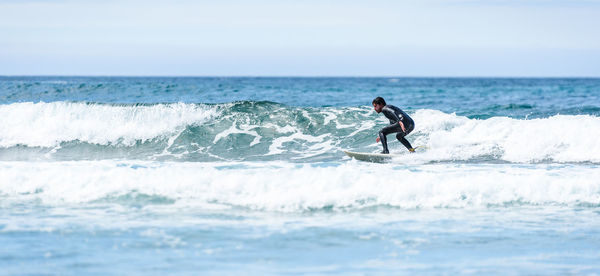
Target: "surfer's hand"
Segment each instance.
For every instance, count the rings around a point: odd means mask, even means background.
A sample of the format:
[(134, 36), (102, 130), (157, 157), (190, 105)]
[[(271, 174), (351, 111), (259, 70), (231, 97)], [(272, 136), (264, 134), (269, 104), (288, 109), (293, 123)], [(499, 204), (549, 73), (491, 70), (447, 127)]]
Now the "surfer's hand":
[(380, 142), (380, 138), (378, 136), (376, 139), (377, 144), (378, 143)]
[(399, 122), (399, 126), (400, 125), (403, 132), (407, 132), (406, 131), (404, 124), (401, 122)]

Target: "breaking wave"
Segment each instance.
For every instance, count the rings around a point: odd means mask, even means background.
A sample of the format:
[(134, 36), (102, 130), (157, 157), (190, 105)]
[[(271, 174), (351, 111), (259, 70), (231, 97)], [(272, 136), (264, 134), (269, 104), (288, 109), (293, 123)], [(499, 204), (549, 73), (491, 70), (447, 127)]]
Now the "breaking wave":
[[(343, 149), (374, 152), (381, 148), (375, 141), (377, 131), (387, 123), (383, 116), (376, 114), (368, 107), (292, 107), (276, 103), (244, 101), (220, 104), (106, 104), (71, 102), (33, 103), (14, 103), (0, 106), (0, 116), (6, 119), (0, 121), (0, 160), (8, 161), (29, 160), (88, 160), (121, 159), (174, 161), (271, 161), (276, 160), (311, 161), (331, 161), (343, 159)], [(390, 140), (391, 151), (404, 154), (398, 158), (420, 162), (471, 161), (531, 163), (543, 162), (600, 162), (600, 117), (589, 115), (556, 115), (544, 118), (528, 119), (517, 119), (506, 117), (493, 117), (486, 119), (474, 119), (435, 110), (419, 109), (408, 112), (416, 121), (415, 131), (407, 137), (415, 145), (427, 146), (429, 150), (409, 157), (398, 142)]]

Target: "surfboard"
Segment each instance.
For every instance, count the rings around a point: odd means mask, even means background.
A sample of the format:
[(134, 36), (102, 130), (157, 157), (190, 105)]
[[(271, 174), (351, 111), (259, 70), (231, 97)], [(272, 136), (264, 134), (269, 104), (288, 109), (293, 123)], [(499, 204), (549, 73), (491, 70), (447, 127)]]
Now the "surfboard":
[[(344, 151), (344, 153), (350, 157), (360, 161), (363, 161), (379, 163), (384, 163), (389, 161), (395, 157), (400, 156), (402, 155), (398, 154), (390, 154), (372, 153), (360, 152)], [(416, 149), (414, 150), (419, 151), (427, 149), (427, 147), (425, 146), (418, 146), (414, 148)]]
[(350, 157), (355, 159), (357, 160), (370, 162), (383, 163), (388, 161), (392, 159), (395, 155), (396, 154), (390, 154), (372, 153), (358, 152), (344, 151), (344, 153)]

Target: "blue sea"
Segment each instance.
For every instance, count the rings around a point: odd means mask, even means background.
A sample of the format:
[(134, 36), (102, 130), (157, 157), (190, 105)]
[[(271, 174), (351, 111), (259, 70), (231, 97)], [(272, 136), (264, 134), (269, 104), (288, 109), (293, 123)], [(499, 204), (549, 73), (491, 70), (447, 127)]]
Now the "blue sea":
[[(600, 274), (600, 78), (340, 78), (164, 77), (0, 77), (0, 275), (203, 275), (220, 274), (235, 275), (340, 274), (344, 275), (453, 274)], [(378, 95), (407, 112), (417, 124), (408, 139), (413, 145), (425, 148), (411, 155), (392, 135), (389, 139), (390, 149), (396, 156), (386, 163), (369, 163), (350, 159), (342, 151), (380, 152), (382, 147), (375, 140), (378, 131), (389, 122), (371, 109), (371, 100)]]

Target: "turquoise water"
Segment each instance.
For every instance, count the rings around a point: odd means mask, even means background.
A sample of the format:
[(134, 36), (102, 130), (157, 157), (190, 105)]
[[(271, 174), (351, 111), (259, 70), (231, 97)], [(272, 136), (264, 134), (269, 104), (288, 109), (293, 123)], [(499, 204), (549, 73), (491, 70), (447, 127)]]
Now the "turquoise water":
[[(581, 274), (600, 273), (600, 141), (600, 79), (282, 78), (134, 78), (112, 77), (0, 77), (0, 172), (0, 274), (304, 274)], [(409, 155), (398, 141), (390, 141), (390, 150), (399, 155), (386, 164), (372, 164), (349, 159), (341, 150), (376, 152), (382, 147), (375, 142), (376, 133), (387, 121), (371, 109), (370, 102), (377, 95), (407, 111), (416, 122), (416, 130), (407, 137), (415, 145), (427, 146), (427, 150)]]

